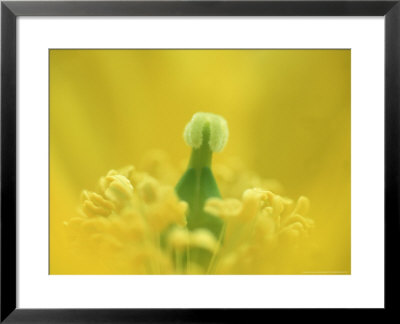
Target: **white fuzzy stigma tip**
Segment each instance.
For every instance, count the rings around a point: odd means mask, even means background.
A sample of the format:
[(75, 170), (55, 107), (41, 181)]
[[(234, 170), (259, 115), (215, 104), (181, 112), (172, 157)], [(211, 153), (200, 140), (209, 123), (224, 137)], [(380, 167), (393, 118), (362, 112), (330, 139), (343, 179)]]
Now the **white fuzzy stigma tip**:
[(226, 144), (228, 139), (229, 133), (228, 126), (226, 120), (222, 117), (218, 115), (210, 113), (199, 112), (194, 114), (190, 122), (186, 126), (184, 132), (184, 139), (187, 144), (193, 148), (197, 149), (202, 145), (203, 141), (203, 134), (206, 127), (208, 127), (210, 132), (209, 137), (209, 142), (208, 142), (210, 149), (214, 152), (218, 152), (222, 151)]

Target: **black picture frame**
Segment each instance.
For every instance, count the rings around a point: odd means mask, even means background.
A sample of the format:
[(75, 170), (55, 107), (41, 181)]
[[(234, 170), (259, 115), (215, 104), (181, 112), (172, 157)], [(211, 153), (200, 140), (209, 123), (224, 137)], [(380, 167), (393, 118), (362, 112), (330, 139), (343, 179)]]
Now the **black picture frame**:
[(397, 310), (396, 296), (399, 286), (399, 278), (397, 261), (399, 254), (400, 232), (399, 203), (400, 107), (400, 0), (390, 1), (284, 1), (259, 0), (257, 1), (74, 1), (1, 1), (1, 8), (1, 318), (1, 322), (10, 323), (84, 323), (172, 322), (176, 323), (213, 322), (232, 322), (240, 320), (242, 317), (267, 320), (265, 312), (273, 312), (268, 309), (135, 309), (21, 309), (16, 307), (17, 293), (16, 270), (16, 192), (17, 188), (16, 177), (16, 138), (17, 134), (16, 117), (16, 56), (17, 28), (16, 19), (20, 16), (384, 16), (385, 24), (385, 190), (385, 309), (376, 309), (374, 313), (368, 312), (369, 317)]

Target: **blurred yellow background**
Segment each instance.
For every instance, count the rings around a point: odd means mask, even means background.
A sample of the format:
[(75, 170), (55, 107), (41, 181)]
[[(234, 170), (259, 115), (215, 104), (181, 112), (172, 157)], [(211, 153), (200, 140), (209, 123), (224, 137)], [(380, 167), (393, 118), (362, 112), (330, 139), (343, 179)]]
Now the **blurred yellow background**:
[(222, 115), (229, 122), (230, 136), (227, 146), (223, 152), (214, 155), (215, 160), (223, 163), (225, 157), (239, 156), (251, 170), (266, 178), (278, 179), (283, 185), (287, 196), (294, 198), (303, 195), (309, 197), (311, 204), (310, 216), (316, 221), (316, 227), (312, 238), (316, 248), (306, 269), (316, 273), (350, 273), (350, 131), (350, 72), (351, 50), (50, 50), (50, 274), (91, 273), (84, 260), (69, 248), (63, 222), (76, 215), (80, 194), (83, 189), (93, 189), (98, 179), (109, 170), (138, 163), (144, 152), (156, 148), (167, 151), (175, 164), (188, 159), (191, 151), (182, 138), (183, 128), (195, 112), (204, 111)]

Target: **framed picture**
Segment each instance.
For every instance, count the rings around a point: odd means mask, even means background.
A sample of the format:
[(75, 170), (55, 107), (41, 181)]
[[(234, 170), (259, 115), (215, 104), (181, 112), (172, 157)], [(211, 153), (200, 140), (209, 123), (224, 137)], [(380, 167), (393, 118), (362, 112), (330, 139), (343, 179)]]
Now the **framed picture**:
[(31, 322), (224, 322), (255, 314), (262, 316), (269, 309), (395, 309), (394, 293), (399, 282), (394, 265), (399, 240), (398, 196), (400, 1), (128, 1), (122, 2), (38, 1), (3, 1), (1, 7), (1, 91), (1, 320), (8, 323)]

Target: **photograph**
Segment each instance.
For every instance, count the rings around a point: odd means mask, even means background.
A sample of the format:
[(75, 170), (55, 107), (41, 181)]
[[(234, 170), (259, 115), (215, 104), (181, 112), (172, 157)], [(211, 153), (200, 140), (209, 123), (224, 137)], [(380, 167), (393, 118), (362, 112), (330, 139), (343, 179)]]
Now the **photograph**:
[(49, 60), (49, 275), (351, 275), (351, 49), (55, 49), (48, 50)]

